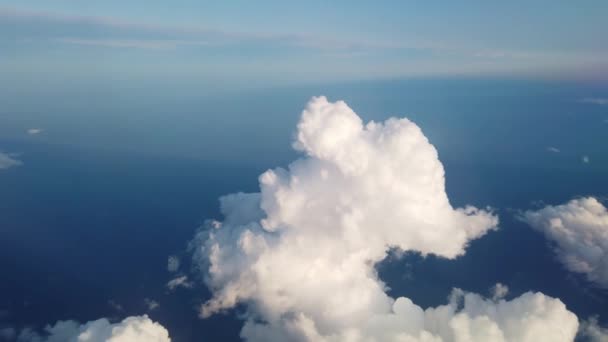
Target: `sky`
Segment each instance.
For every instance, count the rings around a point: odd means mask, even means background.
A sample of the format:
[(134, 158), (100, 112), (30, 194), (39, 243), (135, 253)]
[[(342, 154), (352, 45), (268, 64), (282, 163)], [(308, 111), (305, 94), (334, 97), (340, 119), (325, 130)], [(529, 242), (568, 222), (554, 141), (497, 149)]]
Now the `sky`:
[(608, 139), (608, 1), (563, 2), (541, 1), (480, 2), (346, 1), (154, 1), (0, 0), (0, 270), (0, 342), (171, 341), (212, 340), (346, 342), (420, 341), (539, 341), (608, 340)]
[(608, 39), (604, 33), (608, 31), (608, 4), (604, 1), (586, 1), (573, 6), (566, 2), (540, 1), (436, 3), (403, 1), (370, 2), (364, 1), (251, 2), (247, 1), (214, 2), (200, 1), (159, 2), (139, 1), (30, 1), (2, 0), (0, 4), (0, 46), (6, 52), (0, 64), (5, 81), (34, 82), (40, 76), (57, 82), (91, 80), (160, 80), (186, 82), (204, 79), (207, 84), (223, 84), (247, 86), (412, 77), (473, 76), (591, 80), (608, 79)]

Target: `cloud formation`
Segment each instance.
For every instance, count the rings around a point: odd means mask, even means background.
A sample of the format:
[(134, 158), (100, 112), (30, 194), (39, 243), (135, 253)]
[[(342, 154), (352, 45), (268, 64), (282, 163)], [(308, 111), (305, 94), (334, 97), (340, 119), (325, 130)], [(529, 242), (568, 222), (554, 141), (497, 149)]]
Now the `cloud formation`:
[(152, 311), (159, 308), (160, 306), (160, 304), (156, 301), (152, 299), (146, 298), (144, 298), (144, 303), (150, 312), (151, 311)]
[(16, 159), (15, 159), (13, 155), (1, 152), (0, 153), (0, 170), (22, 165), (22, 162)]
[(608, 105), (608, 98), (585, 98), (581, 100), (581, 102), (586, 103), (600, 105)]
[(193, 287), (193, 283), (189, 281), (188, 277), (184, 275), (175, 278), (169, 281), (166, 285), (170, 292), (180, 287), (188, 288), (192, 288)]
[(224, 221), (210, 221), (191, 241), (196, 266), (202, 273), (214, 296), (200, 307), (203, 318), (243, 303), (247, 305), (248, 315), (240, 336), (251, 341), (533, 341), (541, 340), (566, 341), (574, 339), (579, 321), (560, 301), (538, 293), (527, 293), (510, 301), (485, 299), (478, 295), (455, 289), (448, 304), (424, 310), (405, 297), (392, 298), (386, 294), (386, 287), (378, 277), (374, 265), (385, 258), (391, 248), (453, 258), (463, 254), (468, 243), (495, 228), (499, 220), (490, 212), (470, 206), (455, 209), (450, 204), (445, 191), (444, 170), (436, 151), (416, 125), (409, 120), (392, 118), (382, 123), (371, 122), (366, 124), (342, 101), (331, 103), (324, 97), (316, 97), (309, 102), (299, 121), (294, 147), (306, 155), (285, 169), (268, 170), (260, 176), (260, 193), (235, 193), (219, 199)]
[(161, 325), (149, 319), (147, 315), (142, 316), (131, 316), (118, 323), (111, 323), (104, 318), (82, 324), (82, 325), (75, 321), (60, 321), (53, 325), (46, 326), (42, 335), (30, 329), (23, 330), (18, 337), (18, 342), (132, 342), (136, 341), (157, 342), (170, 342), (169, 332)]
[(501, 283), (496, 283), (491, 289), (492, 299), (496, 301), (500, 299), (502, 299), (508, 294), (509, 290), (508, 286), (505, 285)]
[(31, 128), (27, 130), (27, 134), (31, 135), (35, 135), (39, 134), (43, 132), (43, 129), (39, 128)]
[(608, 289), (608, 209), (594, 197), (585, 197), (587, 198), (574, 199), (565, 204), (554, 206), (549, 205), (539, 210), (525, 212), (522, 217), (530, 226), (544, 234), (546, 238), (552, 242), (558, 259), (569, 271), (584, 274), (588, 280)]
[(172, 256), (169, 256), (167, 262), (167, 270), (172, 273), (178, 271), (180, 266), (180, 260), (178, 256)]
[(579, 335), (587, 341), (592, 342), (608, 342), (608, 329), (600, 326), (598, 323), (597, 317), (592, 317), (587, 320), (582, 321), (579, 329)]

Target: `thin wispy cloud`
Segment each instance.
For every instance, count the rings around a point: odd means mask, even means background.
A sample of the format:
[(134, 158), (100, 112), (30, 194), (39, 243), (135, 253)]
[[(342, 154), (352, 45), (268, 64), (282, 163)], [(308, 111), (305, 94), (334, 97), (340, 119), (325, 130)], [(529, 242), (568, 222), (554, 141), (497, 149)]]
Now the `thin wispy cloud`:
[(20, 160), (16, 159), (16, 156), (13, 154), (11, 154), (0, 152), (0, 170), (8, 169), (9, 168), (19, 166), (23, 164)]
[(555, 147), (549, 147), (548, 146), (547, 151), (555, 153), (560, 153), (561, 151), (561, 150)]
[(42, 133), (44, 130), (40, 128), (31, 128), (26, 131), (28, 135), (36, 135)]
[[(395, 50), (402, 49), (436, 50), (445, 48), (442, 44), (423, 40), (405, 43), (385, 42), (374, 40), (353, 40), (333, 38), (329, 35), (320, 36), (300, 33), (244, 32), (222, 30), (192, 26), (172, 26), (158, 25), (109, 17), (77, 16), (12, 9), (0, 9), (0, 25), (11, 25), (11, 35), (13, 39), (39, 39), (59, 43), (116, 48), (163, 49), (173, 49), (183, 46), (213, 46), (254, 44), (267, 44), (295, 48), (328, 51), (357, 51), (371, 49)], [(38, 27), (36, 34), (32, 36), (32, 27)]]
[(591, 98), (585, 98), (579, 101), (581, 102), (591, 104), (600, 105), (605, 106), (603, 105), (608, 105), (608, 98), (593, 98), (589, 97)]
[(157, 49), (162, 50), (171, 49), (175, 49), (181, 46), (206, 46), (211, 45), (205, 41), (166, 40), (125, 40), (103, 39), (89, 39), (67, 38), (59, 38), (55, 41), (62, 43), (78, 45), (117, 48)]

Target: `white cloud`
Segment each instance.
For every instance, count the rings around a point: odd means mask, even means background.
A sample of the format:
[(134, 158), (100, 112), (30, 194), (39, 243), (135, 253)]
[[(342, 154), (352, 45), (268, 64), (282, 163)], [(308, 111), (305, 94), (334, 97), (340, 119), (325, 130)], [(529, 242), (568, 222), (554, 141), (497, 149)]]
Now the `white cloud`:
[(523, 214), (523, 220), (535, 229), (543, 233), (554, 245), (557, 258), (569, 271), (585, 274), (588, 280), (608, 289), (608, 212), (605, 206), (592, 196), (587, 198), (575, 199), (565, 204), (556, 206), (548, 206), (537, 211), (528, 211)]
[(590, 162), (590, 158), (588, 156), (584, 155), (581, 160), (582, 160), (582, 162), (586, 164)]
[(581, 100), (581, 102), (586, 103), (600, 105), (608, 105), (608, 98), (585, 98)]
[(559, 149), (555, 147), (549, 147), (548, 146), (547, 151), (555, 153), (557, 153), (561, 152), (560, 149)]
[(508, 294), (509, 290), (508, 286), (505, 285), (501, 283), (496, 283), (491, 289), (492, 299), (496, 301), (497, 300), (502, 299)]
[(585, 321), (582, 321), (579, 329), (579, 333), (581, 337), (583, 337), (586, 341), (593, 342), (608, 342), (608, 329), (603, 327), (599, 326), (598, 322), (597, 317), (592, 317)]
[(22, 165), (22, 162), (16, 159), (15, 159), (13, 155), (1, 152), (0, 153), (0, 170)]
[(189, 281), (187, 276), (179, 276), (169, 281), (166, 285), (169, 290), (172, 291), (179, 287), (190, 288), (194, 287), (193, 286), (192, 282)]
[(175, 256), (169, 256), (168, 258), (167, 265), (167, 269), (168, 271), (173, 273), (178, 271), (180, 265), (180, 261), (179, 257)]
[(31, 135), (35, 135), (39, 134), (43, 132), (43, 129), (39, 128), (32, 128), (27, 130), (27, 134)]
[(444, 170), (436, 151), (416, 125), (406, 119), (390, 119), (385, 122), (363, 124), (358, 116), (343, 102), (330, 103), (323, 96), (310, 101), (299, 122), (294, 147), (307, 155), (284, 169), (269, 170), (260, 176), (261, 193), (228, 195), (220, 199), (224, 222), (212, 221), (196, 235), (191, 244), (197, 269), (201, 270), (214, 297), (201, 307), (201, 315), (205, 317), (241, 303), (248, 305), (248, 317), (241, 333), (242, 337), (254, 341), (503, 341), (572, 341), (578, 327), (577, 317), (567, 310), (562, 302), (539, 293), (527, 293), (510, 301), (484, 299), (478, 295), (455, 290), (449, 304), (424, 310), (404, 297), (393, 299), (385, 293), (386, 287), (379, 278), (373, 266), (384, 258), (391, 247), (449, 258), (461, 255), (469, 242), (496, 227), (498, 219), (489, 212), (471, 207), (453, 209), (445, 192)]
[(23, 342), (126, 342), (170, 342), (169, 332), (161, 325), (149, 319), (147, 315), (129, 317), (118, 323), (113, 324), (104, 318), (86, 323), (82, 325), (74, 321), (60, 321), (53, 325), (46, 326), (42, 335), (35, 332), (30, 329), (23, 330), (19, 336), (18, 341)]
[(160, 304), (156, 301), (145, 297), (144, 302), (148, 309), (150, 311), (154, 310), (160, 307)]

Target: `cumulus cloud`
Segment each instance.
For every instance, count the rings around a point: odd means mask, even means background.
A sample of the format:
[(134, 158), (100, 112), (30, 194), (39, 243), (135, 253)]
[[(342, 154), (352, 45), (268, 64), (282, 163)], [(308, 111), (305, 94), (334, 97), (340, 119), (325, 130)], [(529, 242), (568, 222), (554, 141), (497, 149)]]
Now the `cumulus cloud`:
[(14, 155), (1, 152), (0, 153), (0, 170), (22, 165), (22, 162), (14, 158)]
[(172, 291), (178, 288), (178, 287), (191, 288), (193, 287), (193, 283), (189, 280), (187, 276), (183, 275), (175, 278), (169, 281), (166, 285), (167, 288), (171, 291)]
[(170, 272), (177, 272), (180, 266), (180, 261), (179, 257), (175, 256), (170, 256), (168, 257), (167, 266), (167, 270)]
[(131, 316), (118, 323), (111, 323), (104, 318), (86, 323), (82, 325), (75, 321), (60, 321), (53, 325), (46, 326), (42, 335), (30, 329), (26, 329), (21, 332), (18, 338), (18, 342), (126, 342), (142, 341), (151, 342), (170, 342), (169, 332), (161, 325), (149, 319), (147, 315), (141, 316)]
[(592, 342), (608, 342), (608, 329), (599, 325), (597, 317), (592, 317), (587, 320), (581, 322), (579, 331), (579, 335), (587, 341)]
[(463, 254), (468, 243), (495, 228), (498, 220), (491, 212), (470, 206), (454, 209), (445, 192), (444, 170), (436, 151), (416, 125), (407, 119), (390, 119), (382, 123), (365, 123), (343, 102), (330, 103), (324, 96), (310, 100), (299, 121), (294, 147), (306, 155), (285, 169), (268, 170), (260, 176), (260, 193), (235, 193), (219, 199), (224, 221), (209, 221), (206, 227), (198, 232), (191, 244), (195, 266), (201, 271), (214, 296), (200, 307), (202, 318), (245, 303), (249, 310), (240, 336), (251, 341), (566, 341), (574, 339), (579, 321), (560, 301), (538, 293), (527, 293), (510, 301), (485, 299), (478, 295), (455, 290), (448, 304), (424, 310), (405, 297), (392, 298), (386, 294), (386, 287), (376, 274), (375, 264), (384, 259), (391, 248), (453, 258)]
[(536, 211), (528, 211), (523, 214), (522, 219), (535, 229), (543, 233), (554, 245), (555, 252), (559, 261), (570, 271), (584, 274), (588, 280), (608, 289), (608, 212), (605, 206), (594, 197), (587, 197), (572, 200), (565, 204), (554, 206), (550, 205)]

